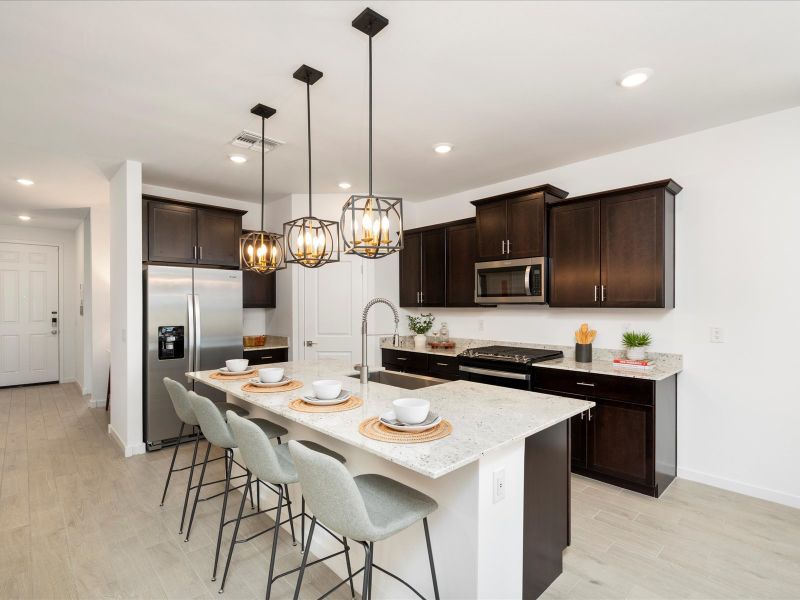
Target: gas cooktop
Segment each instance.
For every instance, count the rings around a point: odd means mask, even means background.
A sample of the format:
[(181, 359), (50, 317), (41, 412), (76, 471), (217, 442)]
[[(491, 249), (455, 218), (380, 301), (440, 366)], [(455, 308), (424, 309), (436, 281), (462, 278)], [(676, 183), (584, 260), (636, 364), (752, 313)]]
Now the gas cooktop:
[(559, 350), (538, 349), (532, 348), (505, 346), (495, 345), (468, 349), (460, 353), (459, 357), (484, 359), (525, 364), (529, 364), (563, 357), (563, 352)]

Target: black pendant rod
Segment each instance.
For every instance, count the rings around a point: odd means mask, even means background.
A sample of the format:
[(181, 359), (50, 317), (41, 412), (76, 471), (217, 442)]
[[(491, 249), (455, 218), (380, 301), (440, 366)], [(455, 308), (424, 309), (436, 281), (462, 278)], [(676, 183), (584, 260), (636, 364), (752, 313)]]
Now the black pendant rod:
[(371, 197), (373, 193), (373, 165), (372, 152), (373, 134), (372, 97), (372, 38), (370, 35), (369, 40), (369, 196)]
[(312, 187), (311, 154), (311, 121), (310, 98), (310, 84), (307, 80), (306, 84), (307, 86), (307, 122), (308, 144), (308, 178), (309, 200), (308, 216), (312, 217)]
[(261, 226), (262, 224), (261, 230), (265, 231), (264, 220), (264, 207), (265, 201), (264, 197), (265, 179), (265, 118), (262, 116), (262, 128), (261, 135), (262, 141), (261, 164)]

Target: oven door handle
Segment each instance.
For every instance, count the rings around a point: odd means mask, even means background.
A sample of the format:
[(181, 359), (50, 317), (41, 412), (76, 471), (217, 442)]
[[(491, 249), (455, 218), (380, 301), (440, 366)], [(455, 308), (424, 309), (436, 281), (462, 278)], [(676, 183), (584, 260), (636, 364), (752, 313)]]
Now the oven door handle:
[(530, 380), (530, 374), (493, 370), (459, 365), (459, 371), (473, 374), (489, 376), (508, 379), (521, 380)]

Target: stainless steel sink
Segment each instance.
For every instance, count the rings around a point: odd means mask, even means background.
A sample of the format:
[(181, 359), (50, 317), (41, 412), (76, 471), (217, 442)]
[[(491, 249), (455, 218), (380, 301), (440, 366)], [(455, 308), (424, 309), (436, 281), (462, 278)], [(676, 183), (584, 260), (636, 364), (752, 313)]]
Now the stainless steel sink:
[[(433, 386), (447, 382), (447, 380), (426, 376), (383, 370), (369, 373), (369, 381), (384, 384), (409, 390), (413, 390)], [(354, 374), (349, 376), (358, 380), (359, 374)]]

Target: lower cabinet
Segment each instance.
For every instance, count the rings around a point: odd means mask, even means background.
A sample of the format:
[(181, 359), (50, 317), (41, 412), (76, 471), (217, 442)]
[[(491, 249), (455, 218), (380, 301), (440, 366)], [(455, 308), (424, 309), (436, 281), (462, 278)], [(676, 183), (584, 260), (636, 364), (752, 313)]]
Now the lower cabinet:
[(382, 366), (389, 370), (412, 373), (451, 380), (457, 380), (459, 376), (458, 371), (458, 362), (457, 357), (391, 349), (382, 348)]
[[(676, 375), (657, 382), (627, 377), (534, 367), (533, 378), (534, 391), (584, 399), (595, 402), (595, 407), (571, 419), (571, 463), (573, 472), (656, 497), (663, 492), (676, 475)], [(586, 393), (577, 393), (581, 389), (585, 389)]]
[(255, 350), (245, 349), (243, 353), (243, 358), (248, 359), (250, 365), (257, 365), (281, 362), (288, 362), (288, 348), (279, 348), (277, 349), (257, 349)]

